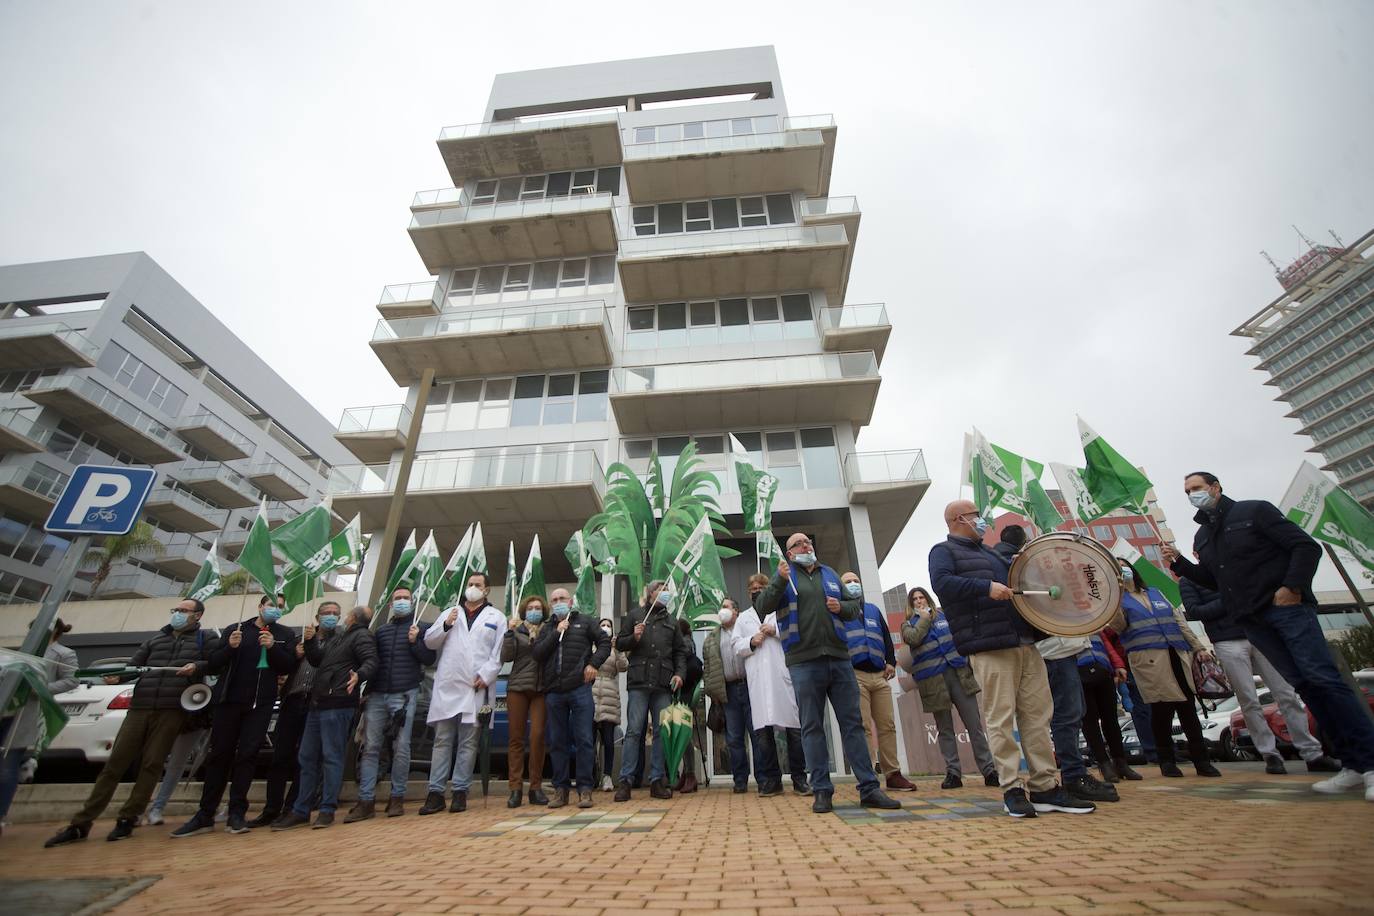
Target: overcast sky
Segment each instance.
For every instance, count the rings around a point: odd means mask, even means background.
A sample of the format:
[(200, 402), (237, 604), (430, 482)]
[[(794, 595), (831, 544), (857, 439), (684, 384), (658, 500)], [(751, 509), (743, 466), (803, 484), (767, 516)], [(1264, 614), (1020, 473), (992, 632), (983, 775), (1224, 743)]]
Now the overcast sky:
[(1040, 460), (1082, 464), (1074, 417), (1079, 413), (1159, 484), (1166, 512), (1186, 544), (1194, 531), (1180, 478), (1194, 467), (1214, 470), (1232, 496), (1279, 500), (1309, 445), (1231, 330), (1282, 292), (1258, 250), (1286, 263), (1304, 250), (1290, 223), (1323, 242), (1332, 228), (1348, 242), (1374, 227), (1374, 2), (1089, 3), (691, 4), (404, 3), (0, 2), (0, 264), (145, 250), (336, 423), (344, 407), (396, 401), (400, 393), (368, 349), (381, 287), (427, 276), (405, 231), (413, 192), (450, 184), (434, 143), (440, 126), (480, 121), (494, 73), (737, 46), (774, 44), (792, 114), (832, 113), (840, 126), (831, 192), (858, 195), (863, 214), (848, 301), (885, 301), (894, 325), (879, 403), (862, 450), (924, 448), (933, 486), (883, 567), (883, 585), (925, 583), (927, 548), (944, 535), (941, 507), (957, 495), (961, 434), (975, 424), (994, 442)]

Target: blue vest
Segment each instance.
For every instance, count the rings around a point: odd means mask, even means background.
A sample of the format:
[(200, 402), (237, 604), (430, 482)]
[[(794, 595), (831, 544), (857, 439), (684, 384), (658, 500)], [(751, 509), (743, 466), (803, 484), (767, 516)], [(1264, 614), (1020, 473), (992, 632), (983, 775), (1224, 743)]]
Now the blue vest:
[(1077, 662), (1079, 667), (1088, 667), (1095, 664), (1109, 672), (1114, 668), (1099, 634), (1093, 634), (1090, 638), (1090, 646), (1077, 655)]
[(918, 681), (941, 675), (948, 668), (962, 668), (968, 665), (967, 659), (958, 653), (954, 645), (953, 638), (949, 625), (942, 611), (935, 609), (929, 630), (913, 657), (911, 672)]
[(877, 607), (869, 603), (864, 603), (860, 617), (854, 620), (843, 622), (851, 665), (857, 666), (862, 663), (867, 663), (881, 669), (886, 668), (885, 648), (881, 629), (887, 626), (882, 614)]
[[(788, 578), (785, 595), (786, 603), (776, 612), (776, 621), (779, 638), (785, 652), (789, 651), (800, 642), (800, 628), (797, 613), (798, 594), (793, 583), (798, 572), (795, 564), (790, 564), (792, 575)], [(828, 566), (820, 565), (823, 588), (827, 597), (842, 598), (842, 589), (838, 575)], [(833, 624), (837, 635), (841, 641), (848, 643), (848, 636), (841, 620), (831, 614)]]
[(1182, 633), (1170, 602), (1156, 589), (1150, 586), (1147, 590), (1148, 605), (1144, 604), (1132, 592), (1123, 594), (1122, 605), (1127, 621), (1127, 628), (1121, 638), (1127, 653), (1155, 649), (1173, 649), (1181, 653), (1191, 652), (1191, 646)]

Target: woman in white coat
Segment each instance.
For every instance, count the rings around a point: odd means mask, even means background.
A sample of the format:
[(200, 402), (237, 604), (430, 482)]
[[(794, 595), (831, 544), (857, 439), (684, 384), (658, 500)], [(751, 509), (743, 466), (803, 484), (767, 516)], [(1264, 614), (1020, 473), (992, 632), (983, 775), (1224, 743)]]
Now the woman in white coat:
[(743, 659), (750, 701), (752, 725), (755, 731), (755, 744), (762, 759), (755, 761), (755, 772), (761, 797), (782, 794), (782, 777), (773, 728), (785, 728), (789, 771), (795, 792), (800, 795), (811, 795), (806, 773), (797, 705), (776, 624), (776, 615), (771, 613), (761, 620), (753, 605), (769, 580), (765, 575), (757, 574), (750, 577), (747, 584), (751, 606), (742, 612), (730, 635), (734, 652)]
[(451, 812), (465, 811), (478, 742), (477, 714), (481, 706), (495, 703), (494, 687), (501, 669), (500, 652), (507, 623), (504, 613), (488, 603), (489, 581), (486, 573), (476, 572), (469, 576), (462, 604), (443, 612), (424, 635), (425, 646), (438, 652), (427, 720), (435, 729), (427, 798), (419, 814), (428, 816), (444, 808), (444, 786), (451, 776), (452, 788)]

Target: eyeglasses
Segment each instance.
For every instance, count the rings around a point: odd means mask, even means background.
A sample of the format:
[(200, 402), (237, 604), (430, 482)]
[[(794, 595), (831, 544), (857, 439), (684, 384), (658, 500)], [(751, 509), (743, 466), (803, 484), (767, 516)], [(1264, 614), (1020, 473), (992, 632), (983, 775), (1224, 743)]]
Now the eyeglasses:
[(807, 547), (812, 546), (812, 542), (808, 539), (803, 538), (789, 543), (788, 547), (789, 551), (798, 547), (807, 546)]

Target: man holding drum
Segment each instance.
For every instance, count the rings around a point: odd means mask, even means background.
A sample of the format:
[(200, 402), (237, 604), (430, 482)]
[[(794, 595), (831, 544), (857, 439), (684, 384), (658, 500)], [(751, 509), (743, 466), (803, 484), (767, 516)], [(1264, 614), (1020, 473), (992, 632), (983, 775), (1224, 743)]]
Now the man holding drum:
[[(943, 607), (958, 651), (968, 658), (983, 692), (982, 708), (1004, 798), (1004, 810), (1012, 817), (1033, 817), (1046, 812), (1089, 813), (1095, 810), (1093, 803), (1073, 798), (1057, 783), (1055, 759), (1050, 734), (1053, 703), (1044, 661), (1034, 645), (1043, 634), (1031, 627), (1011, 604), (1012, 590), (1007, 586), (1008, 563), (981, 542), (988, 525), (971, 501), (957, 500), (946, 506), (944, 516), (949, 533), (947, 540), (932, 547), (929, 558), (930, 579)], [(1018, 771), (1023, 751), (1029, 769), (1024, 782)], [(1019, 726), (1021, 741), (1019, 749), (1013, 728)]]

